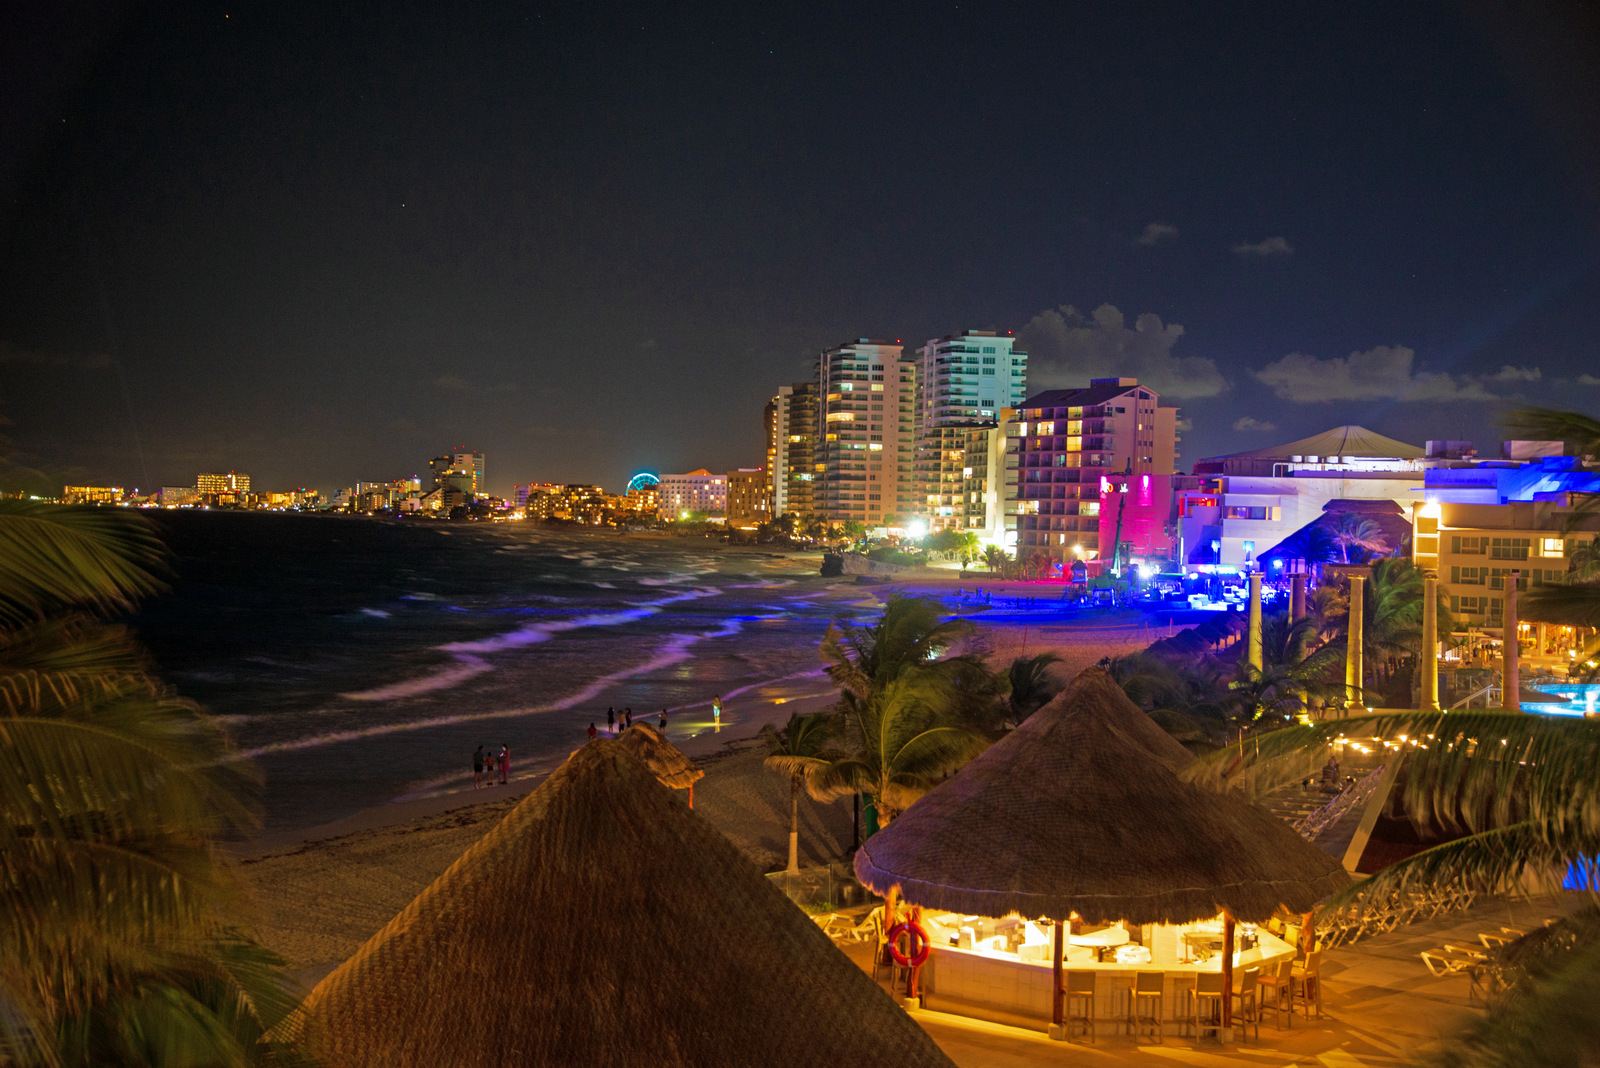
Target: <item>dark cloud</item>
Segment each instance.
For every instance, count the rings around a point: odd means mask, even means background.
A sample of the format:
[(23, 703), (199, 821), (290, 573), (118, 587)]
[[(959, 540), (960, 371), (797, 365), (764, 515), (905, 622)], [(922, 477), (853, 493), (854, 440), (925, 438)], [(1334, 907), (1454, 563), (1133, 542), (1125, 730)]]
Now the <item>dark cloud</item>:
[(1182, 325), (1165, 323), (1153, 312), (1139, 315), (1130, 329), (1122, 312), (1110, 304), (1103, 304), (1087, 317), (1070, 305), (1040, 312), (1018, 334), (1023, 347), (1029, 354), (1029, 388), (1036, 389), (1083, 385), (1092, 377), (1134, 376), (1164, 396), (1176, 399), (1218, 396), (1229, 386), (1212, 359), (1174, 355), (1172, 350), (1184, 333)]
[(1255, 243), (1243, 243), (1234, 245), (1231, 250), (1243, 256), (1249, 257), (1268, 258), (1289, 255), (1295, 250), (1283, 236), (1274, 236)]

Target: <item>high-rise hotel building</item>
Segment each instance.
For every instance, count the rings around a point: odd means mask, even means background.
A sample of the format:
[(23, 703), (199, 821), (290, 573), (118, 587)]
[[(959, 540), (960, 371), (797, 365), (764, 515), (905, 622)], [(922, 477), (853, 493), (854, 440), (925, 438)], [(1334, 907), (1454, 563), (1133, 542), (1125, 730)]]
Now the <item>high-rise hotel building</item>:
[(903, 359), (903, 344), (863, 338), (828, 349), (817, 357), (820, 426), (814, 459), (814, 510), (830, 523), (860, 521), (869, 526), (883, 525), (886, 518), (921, 514), (913, 465), (917, 373), (916, 362)]
[[(1115, 517), (1101, 514), (1103, 501), (1112, 501), (1119, 511), (1128, 507), (1129, 489), (1171, 478), (1176, 464), (1176, 407), (1160, 407), (1158, 394), (1133, 378), (1093, 379), (1087, 388), (1044, 391), (1023, 400), (1013, 432), (1012, 456), (1016, 465), (1017, 552), (1044, 551), (1055, 561), (1111, 559)], [(1150, 492), (1151, 507), (1168, 508), (1170, 481), (1166, 493)]]
[(1020, 405), (1026, 394), (1027, 353), (1014, 348), (1015, 338), (992, 331), (970, 330), (929, 340), (917, 353), (917, 392), (913, 430), (915, 438), (914, 475), (917, 485), (917, 514), (926, 515), (930, 529), (984, 527), (988, 524), (971, 522), (969, 515), (972, 473), (967, 454), (975, 446), (974, 431), (997, 426), (1000, 412)]
[(815, 479), (814, 459), (818, 433), (818, 386), (816, 382), (802, 382), (780, 387), (773, 401), (774, 421), (769, 448), (769, 476), (772, 486), (772, 514), (775, 518), (790, 513), (801, 519), (812, 514)]

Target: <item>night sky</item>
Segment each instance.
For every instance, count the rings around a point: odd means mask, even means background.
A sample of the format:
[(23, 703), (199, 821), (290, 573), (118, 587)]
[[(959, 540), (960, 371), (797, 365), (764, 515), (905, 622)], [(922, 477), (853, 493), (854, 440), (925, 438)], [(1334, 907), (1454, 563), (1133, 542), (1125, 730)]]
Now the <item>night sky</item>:
[(192, 484), (197, 470), (242, 470), (262, 488), (334, 487), (424, 472), (428, 457), (457, 444), (485, 451), (492, 490), (520, 481), (597, 481), (616, 491), (634, 469), (730, 468), (761, 463), (761, 407), (779, 384), (808, 378), (816, 351), (859, 336), (921, 341), (967, 327), (1017, 331), (1033, 356), (1031, 389), (1084, 382), (1092, 374), (1137, 374), (1185, 410), (1183, 460), (1276, 443), (1349, 421), (1411, 441), (1464, 435), (1494, 449), (1506, 405), (1527, 402), (1600, 411), (1600, 57), (1597, 4), (1098, 4), (716, 5), (311, 3), (93, 5), (9, 4), (0, 31), (0, 411), (10, 423), (0, 489), (82, 480), (142, 487)]

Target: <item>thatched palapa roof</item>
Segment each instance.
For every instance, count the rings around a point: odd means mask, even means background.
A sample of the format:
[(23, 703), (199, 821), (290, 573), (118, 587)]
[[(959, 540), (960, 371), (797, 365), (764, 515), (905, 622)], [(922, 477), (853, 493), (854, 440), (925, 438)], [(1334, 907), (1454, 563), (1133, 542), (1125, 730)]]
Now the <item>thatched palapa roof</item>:
[(1042, 709), (863, 844), (854, 861), (857, 878), (880, 894), (899, 884), (908, 903), (966, 914), (1066, 918), (1074, 911), (1090, 922), (1181, 923), (1212, 917), (1227, 908), (1241, 921), (1265, 921), (1282, 905), (1301, 913), (1349, 882), (1340, 865), (1265, 810), (1234, 795), (1214, 793), (1180, 779), (1176, 771), (1189, 755), (1123, 694), (1108, 674), (1092, 667)]
[(622, 731), (619, 743), (644, 762), (662, 784), (675, 789), (685, 789), (704, 776), (704, 771), (695, 766), (684, 753), (667, 741), (657, 728), (646, 723), (637, 722)]
[(312, 1052), (329, 1068), (604, 1064), (664, 1066), (881, 1064), (950, 1067), (949, 1061), (918, 1026), (723, 836), (693, 813), (617, 741), (600, 740), (584, 746), (308, 997), (298, 1021)]

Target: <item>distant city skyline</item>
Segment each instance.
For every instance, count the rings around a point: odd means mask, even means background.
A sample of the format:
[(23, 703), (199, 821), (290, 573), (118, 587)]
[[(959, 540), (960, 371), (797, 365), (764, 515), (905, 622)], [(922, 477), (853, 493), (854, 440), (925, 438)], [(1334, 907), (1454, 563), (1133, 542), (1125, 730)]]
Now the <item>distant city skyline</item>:
[[(732, 470), (763, 462), (762, 408), (779, 384), (808, 380), (815, 356), (852, 337), (899, 339), (908, 350), (965, 328), (1011, 332), (1029, 355), (1029, 391), (1080, 385), (1094, 377), (1134, 376), (1183, 409), (1182, 463), (1352, 422), (1407, 441), (1467, 437), (1492, 450), (1507, 404), (1600, 408), (1600, 364), (1590, 319), (1600, 300), (1600, 65), (1592, 54), (1594, 11), (1573, 5), (1132, 7), (856, 5), (844, 12), (728, 4), (667, 13), (647, 4), (568, 9), (446, 9), (404, 2), (370, 14), (289, 1), (244, 12), (216, 5), (16, 5), (0, 17), (0, 89), (14, 106), (0, 132), (0, 383), (0, 481), (161, 487), (205, 470), (249, 469), (259, 485), (332, 487), (422, 473), (418, 463), (463, 440), (493, 457), (491, 492), (533, 479), (618, 486), (634, 471)], [(861, 54), (885, 57), (892, 74), (863, 72)]]

